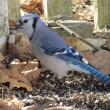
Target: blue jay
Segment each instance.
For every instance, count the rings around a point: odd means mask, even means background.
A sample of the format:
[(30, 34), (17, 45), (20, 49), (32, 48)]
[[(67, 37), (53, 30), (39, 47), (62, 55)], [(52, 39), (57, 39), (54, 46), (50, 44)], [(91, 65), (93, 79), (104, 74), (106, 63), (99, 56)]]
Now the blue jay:
[(56, 73), (56, 75), (60, 78), (61, 78), (66, 75), (67, 72), (71, 70), (74, 70), (79, 72), (83, 72), (85, 73), (94, 75), (104, 81), (109, 84), (110, 82), (110, 77), (89, 64), (87, 60), (76, 50), (70, 46), (66, 44), (62, 38), (55, 32), (54, 32), (46, 26), (44, 22), (41, 20), (37, 14), (31, 14), (32, 13), (22, 16), (20, 20), (16, 23), (16, 27), (21, 31), (27, 34), (28, 37), (30, 41), (33, 51), (38, 59), (39, 59), (41, 64), (47, 69), (51, 70), (52, 72)]

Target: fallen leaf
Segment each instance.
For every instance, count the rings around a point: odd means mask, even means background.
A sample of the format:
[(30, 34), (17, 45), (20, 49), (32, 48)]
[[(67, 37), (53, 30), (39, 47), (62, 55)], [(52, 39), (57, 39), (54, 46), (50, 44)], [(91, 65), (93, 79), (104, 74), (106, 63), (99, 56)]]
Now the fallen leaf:
[(40, 74), (41, 70), (42, 69), (38, 69), (38, 62), (36, 61), (32, 61), (30, 62), (24, 66), (21, 72), (23, 74), (27, 77), (30, 81), (37, 80)]
[(0, 69), (0, 83), (7, 83), (8, 81), (9, 85), (9, 86), (11, 89), (15, 87), (19, 88), (23, 87), (21, 88), (25, 88), (29, 91), (32, 91), (32, 87), (31, 82), (27, 79), (29, 78), (27, 78), (22, 74), (18, 71), (17, 72), (17, 68), (12, 68), (12, 67), (9, 69), (4, 68), (6, 69), (2, 68), (4, 69)]
[(30, 0), (32, 1), (27, 2), (29, 1), (23, 3), (21, 6), (21, 10), (22, 9), (27, 12), (35, 12), (39, 14), (40, 15), (44, 14), (43, 13), (43, 9), (42, 0)]
[(32, 83), (35, 79), (36, 82), (40, 74), (41, 70), (42, 69), (38, 69), (38, 60), (36, 59), (34, 59), (30, 61), (27, 62), (29, 63), (25, 62), (20, 62), (19, 60), (15, 59), (15, 61), (14, 59), (12, 63), (11, 61), (10, 67), (11, 68), (7, 69), (3, 67), (0, 68), (0, 83), (7, 83), (8, 81), (9, 85), (9, 88), (12, 89), (16, 87), (17, 88), (25, 88), (29, 91), (32, 91), (33, 88), (32, 87), (31, 81)]

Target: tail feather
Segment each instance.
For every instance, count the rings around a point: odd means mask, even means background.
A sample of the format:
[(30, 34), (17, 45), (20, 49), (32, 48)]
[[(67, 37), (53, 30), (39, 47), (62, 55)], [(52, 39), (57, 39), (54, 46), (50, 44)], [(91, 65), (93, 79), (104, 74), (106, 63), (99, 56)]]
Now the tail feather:
[[(91, 74), (94, 75), (102, 80), (107, 83), (110, 84), (110, 77), (106, 74), (97, 69), (91, 65), (80, 62), (77, 62), (80, 67), (85, 69), (86, 70)], [(74, 65), (74, 62), (73, 63)]]
[[(102, 72), (93, 66), (89, 64), (87, 64), (76, 59), (72, 57), (65, 55), (58, 55), (56, 56), (63, 60), (65, 60), (65, 61), (74, 65), (76, 65), (83, 69), (83, 70), (87, 71), (87, 73), (94, 75), (99, 78), (103, 81), (107, 83), (108, 84), (110, 84), (110, 77), (106, 74)], [(77, 69), (77, 71), (78, 71), (78, 70)]]

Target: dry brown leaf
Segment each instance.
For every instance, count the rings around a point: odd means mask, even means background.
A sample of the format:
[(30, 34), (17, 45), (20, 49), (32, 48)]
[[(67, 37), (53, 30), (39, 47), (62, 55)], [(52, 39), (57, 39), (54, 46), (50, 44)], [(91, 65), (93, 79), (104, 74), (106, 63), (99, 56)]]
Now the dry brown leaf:
[(38, 62), (34, 62), (32, 61), (27, 64), (25, 65), (24, 66), (22, 70), (21, 73), (25, 75), (30, 81), (37, 80), (41, 71), (42, 70), (37, 68), (38, 66)]
[(9, 86), (11, 89), (15, 87), (20, 88), (21, 87), (25, 88), (29, 91), (32, 91), (32, 86), (29, 80), (27, 79), (29, 78), (27, 78), (22, 74), (19, 72), (18, 72), (16, 68), (11, 68), (9, 69), (0, 69), (0, 83), (5, 83), (9, 82), (10, 85)]
[(92, 15), (94, 15), (93, 11), (94, 13), (93, 7), (94, 6), (89, 4), (93, 3), (91, 1), (83, 0), (72, 0), (74, 5), (76, 6), (74, 7), (73, 8), (75, 17), (82, 20), (92, 21), (94, 16)]
[(18, 61), (20, 60), (14, 60), (11, 64), (10, 66), (12, 67), (8, 69), (4, 68), (0, 68), (0, 83), (7, 83), (8, 81), (9, 85), (10, 90), (11, 89), (15, 87), (19, 88), (23, 87), (21, 88), (25, 88), (29, 91), (32, 91), (32, 87), (31, 82), (35, 80), (37, 81), (38, 78), (41, 71), (41, 70), (37, 68), (38, 66), (38, 61), (36, 59), (32, 61), (27, 62), (29, 63), (23, 62)]
[(35, 12), (39, 14), (40, 15), (44, 14), (43, 13), (43, 11), (42, 0), (32, 0), (29, 2), (24, 2), (21, 6), (22, 9), (27, 12)]

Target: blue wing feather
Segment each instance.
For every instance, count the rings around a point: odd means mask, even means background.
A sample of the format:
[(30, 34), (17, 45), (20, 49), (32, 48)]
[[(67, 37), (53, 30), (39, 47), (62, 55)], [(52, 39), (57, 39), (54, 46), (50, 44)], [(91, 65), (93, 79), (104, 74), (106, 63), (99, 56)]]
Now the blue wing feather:
[(100, 71), (91, 65), (89, 64), (88, 63), (80, 53), (73, 48), (68, 46), (68, 48), (62, 48), (64, 49), (56, 48), (48, 48), (50, 49), (42, 48), (44, 49), (46, 54), (53, 55), (54, 55), (59, 58), (66, 61), (66, 62), (70, 63), (74, 65), (78, 65), (80, 68), (84, 69), (90, 73), (90, 74), (94, 75), (107, 83), (110, 84), (110, 77), (104, 73)]
[(75, 58), (80, 61), (86, 63), (88, 63), (86, 59), (84, 59), (84, 57), (77, 51), (73, 48), (69, 46), (66, 47), (68, 48), (53, 48), (41, 47), (44, 49), (46, 54), (52, 55), (56, 55), (61, 54), (68, 55), (70, 57)]
[(74, 64), (72, 65), (77, 65), (82, 68), (83, 68), (88, 71), (89, 71), (90, 74), (94, 75), (107, 83), (110, 84), (110, 77), (104, 73), (100, 71), (91, 65), (89, 64), (84, 63), (74, 58), (67, 55), (63, 55), (60, 54), (56, 56), (61, 59), (66, 61), (66, 62)]

